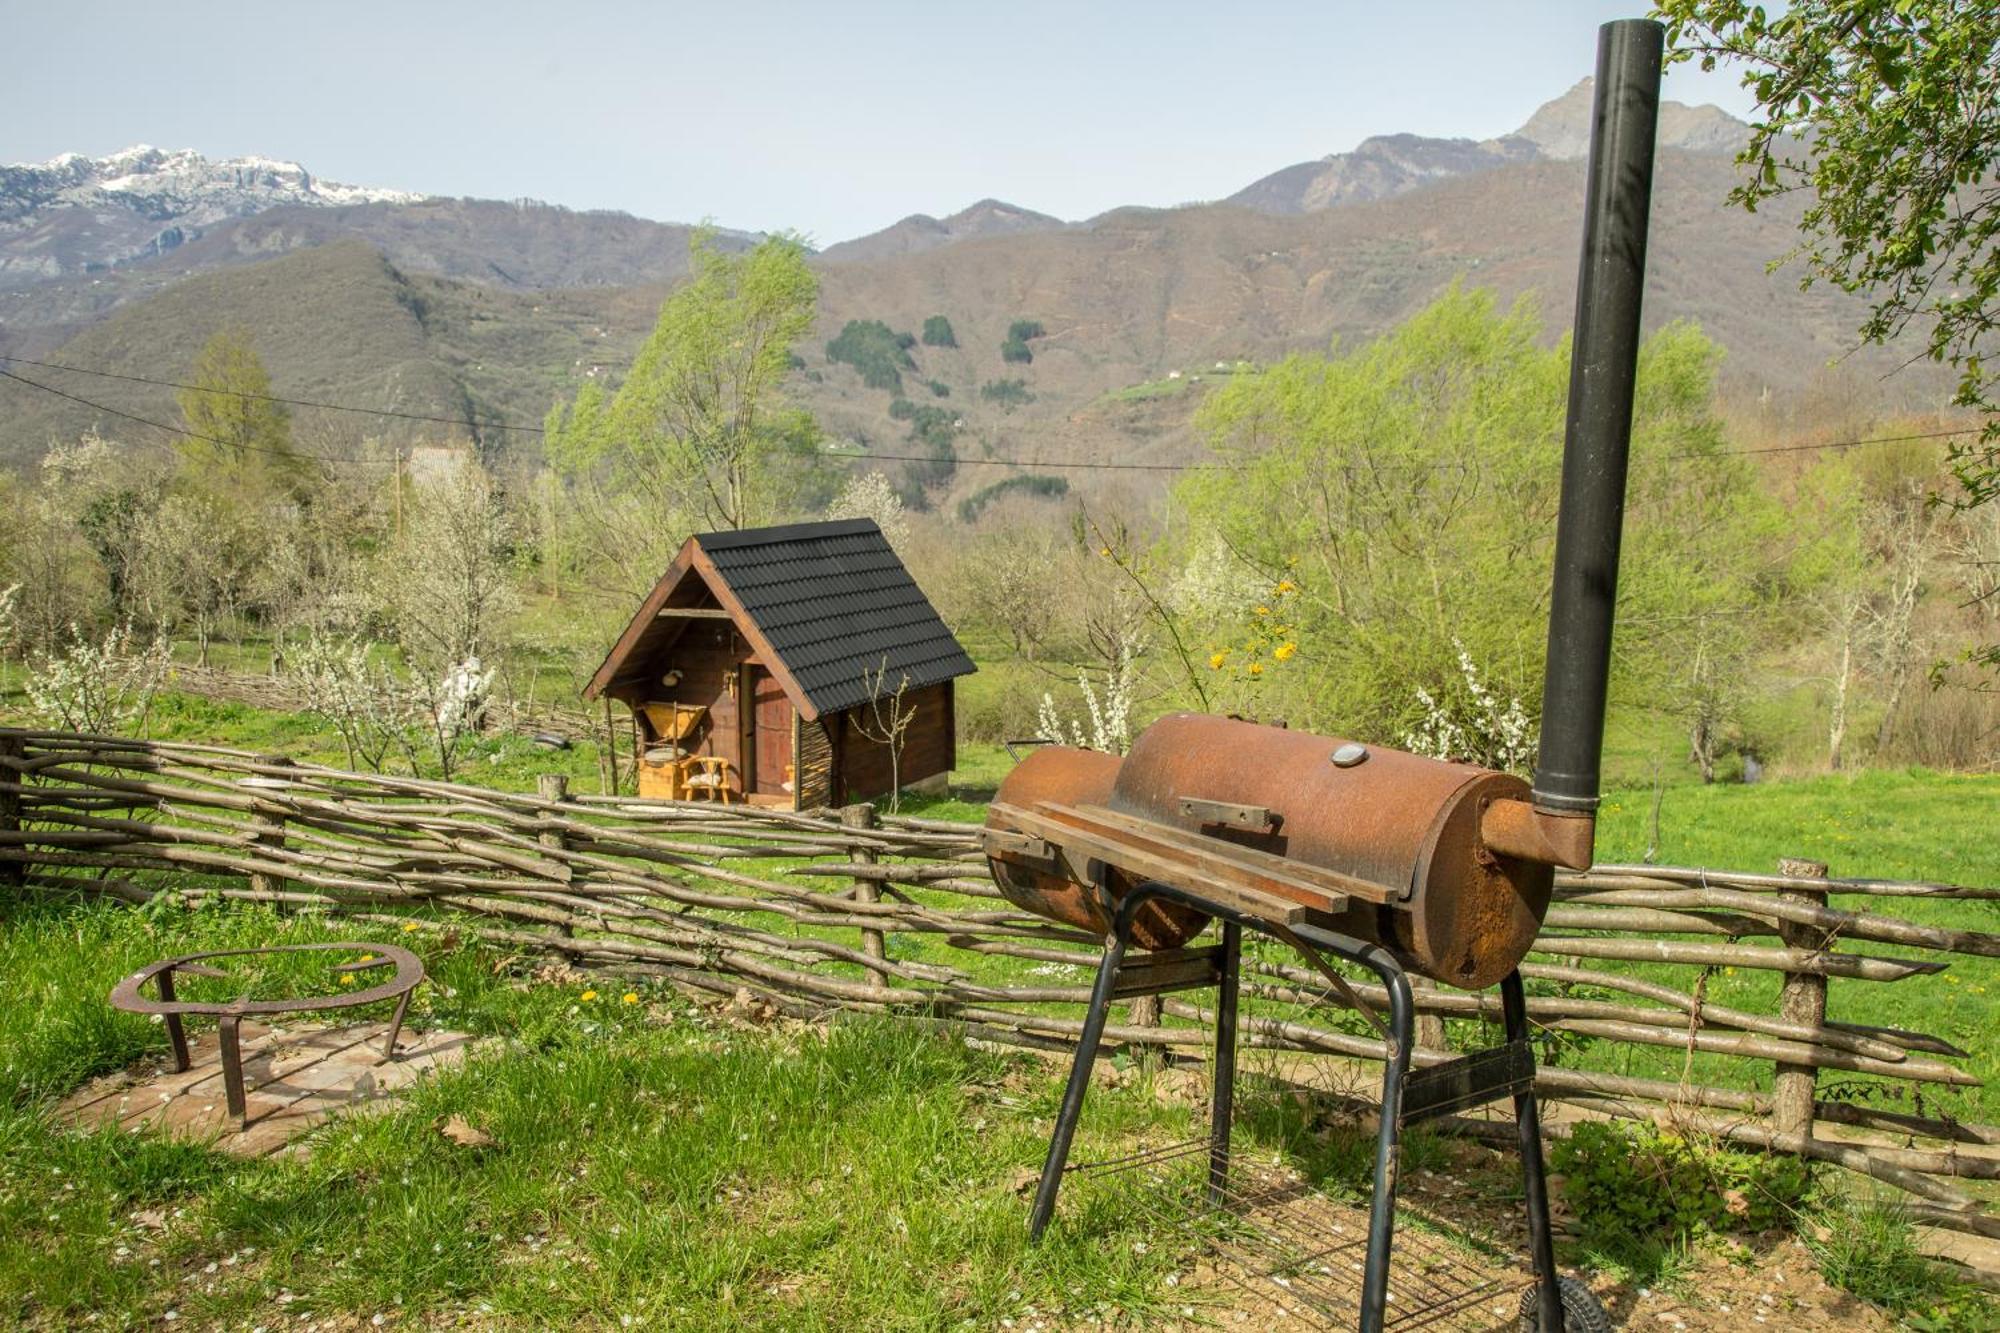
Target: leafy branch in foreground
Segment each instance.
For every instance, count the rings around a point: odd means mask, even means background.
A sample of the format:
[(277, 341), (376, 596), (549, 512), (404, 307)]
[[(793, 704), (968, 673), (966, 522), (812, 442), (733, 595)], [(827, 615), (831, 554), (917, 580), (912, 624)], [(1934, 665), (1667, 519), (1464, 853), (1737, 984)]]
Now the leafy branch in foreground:
[(1746, 172), (1730, 199), (1750, 212), (1769, 199), (1809, 190), (1799, 245), (1788, 257), (1804, 259), (1807, 285), (1821, 279), (1874, 302), (1859, 332), (1865, 342), (1885, 344), (1915, 326), (1926, 336), (1925, 355), (1959, 373), (1955, 403), (1989, 415), (1977, 442), (1956, 447), (1952, 459), (1968, 506), (2000, 497), (2000, 373), (1989, 364), (1994, 334), (2000, 323), (2000, 113), (2000, 6), (1951, 0), (1799, 0), (1777, 13), (1743, 0), (1661, 0), (1656, 13), (1669, 24), (1670, 61), (1740, 64), (1759, 111), (1739, 160)]

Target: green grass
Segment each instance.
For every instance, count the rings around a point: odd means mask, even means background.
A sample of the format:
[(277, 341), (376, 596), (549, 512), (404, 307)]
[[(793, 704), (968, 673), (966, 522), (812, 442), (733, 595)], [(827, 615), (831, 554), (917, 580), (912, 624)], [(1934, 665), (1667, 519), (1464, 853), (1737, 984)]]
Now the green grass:
[[(502, 1327), (614, 1327), (624, 1318), (667, 1327), (906, 1328), (986, 1327), (1034, 1313), (1071, 1320), (1155, 1311), (1177, 1256), (1173, 1245), (1138, 1245), (1140, 1221), (1105, 1190), (1075, 1189), (1047, 1243), (1027, 1246), (1015, 1177), (1038, 1164), (1058, 1088), (1041, 1063), (972, 1050), (951, 1035), (880, 1021), (839, 1021), (824, 1029), (736, 1030), (651, 988), (583, 1001), (584, 982), (528, 984), (500, 959), (427, 927), (410, 934), (432, 969), (416, 1019), (500, 1037), (506, 1046), (429, 1082), (393, 1112), (322, 1126), (311, 1159), (245, 1163), (151, 1136), (69, 1132), (50, 1123), (49, 1101), (81, 1079), (162, 1047), (159, 1029), (103, 1004), (112, 981), (142, 961), (180, 950), (330, 937), (316, 920), (241, 909), (146, 913), (110, 906), (11, 906), (0, 947), (11, 1003), (0, 1010), (0, 1066), (10, 1093), (0, 1105), (0, 1323), (37, 1329), (161, 1322), (171, 1309), (182, 1327), (247, 1326), (280, 1316), (466, 1320)], [(1095, 1151), (1141, 1132), (1187, 1134), (1187, 1118), (1138, 1082), (1091, 1097), (1081, 1143)], [(490, 1149), (457, 1147), (433, 1126), (461, 1114), (496, 1140)]]

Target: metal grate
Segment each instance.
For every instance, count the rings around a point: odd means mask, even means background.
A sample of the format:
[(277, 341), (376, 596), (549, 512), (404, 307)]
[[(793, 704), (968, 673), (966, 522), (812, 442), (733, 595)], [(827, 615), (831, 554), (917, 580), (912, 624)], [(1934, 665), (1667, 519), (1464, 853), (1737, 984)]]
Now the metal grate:
[[(1165, 1145), (1071, 1169), (1079, 1176), (1119, 1176), (1119, 1205), (1152, 1221), (1163, 1235), (1187, 1236), (1207, 1253), (1202, 1271), (1230, 1287), (1230, 1308), (1253, 1315), (1257, 1328), (1348, 1329), (1356, 1325), (1369, 1219), (1365, 1208), (1336, 1201), (1279, 1168), (1255, 1166), (1239, 1159), (1217, 1209), (1208, 1202), (1207, 1138)], [(1492, 1333), (1517, 1326), (1520, 1293), (1532, 1279), (1513, 1262), (1482, 1253), (1478, 1242), (1409, 1207), (1399, 1208), (1385, 1323), (1390, 1330), (1456, 1330), (1462, 1333)]]

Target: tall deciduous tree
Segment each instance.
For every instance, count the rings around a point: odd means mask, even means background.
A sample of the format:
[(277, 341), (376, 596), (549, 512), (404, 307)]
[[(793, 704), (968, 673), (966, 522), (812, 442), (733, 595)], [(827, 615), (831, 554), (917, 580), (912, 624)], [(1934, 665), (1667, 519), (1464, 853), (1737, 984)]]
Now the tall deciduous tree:
[[(1885, 343), (1916, 324), (1930, 357), (1958, 371), (1957, 403), (1992, 415), (2000, 406), (2000, 376), (1992, 357), (2000, 321), (2000, 57), (2000, 7), (1986, 0), (1798, 0), (1770, 8), (1744, 0), (1660, 0), (1658, 14), (1669, 23), (1671, 60), (1741, 64), (1760, 111), (1740, 160), (1746, 171), (1731, 199), (1748, 210), (1780, 194), (1811, 190), (1796, 256), (1806, 262), (1808, 284), (1819, 279), (1868, 296), (1874, 305), (1859, 333), (1868, 342)], [(2000, 418), (1992, 418), (1977, 445), (1960, 446), (1954, 458), (1967, 503), (2000, 496)]]
[(177, 397), (189, 435), (182, 437), (179, 446), (191, 477), (200, 488), (252, 499), (273, 489), (294, 494), (301, 492), (307, 479), (305, 465), (292, 446), (290, 417), (284, 405), (274, 400), (270, 376), (245, 332), (224, 329), (210, 337), (194, 360), (192, 386), (179, 391)]
[(699, 233), (691, 244), (692, 277), (663, 304), (656, 325), (618, 391), (607, 400), (587, 387), (572, 410), (553, 425), (551, 460), (571, 476), (584, 476), (613, 491), (638, 498), (655, 523), (671, 524), (684, 515), (712, 527), (736, 528), (755, 523), (798, 501), (792, 490), (810, 473), (819, 435), (810, 417), (787, 403), (781, 390), (795, 344), (809, 331), (816, 310), (817, 284), (801, 240), (775, 235), (743, 254), (725, 253), (708, 233)]
[[(1568, 348), (1543, 346), (1538, 315), (1525, 301), (1502, 313), (1485, 291), (1453, 289), (1390, 335), (1354, 350), (1291, 358), (1259, 374), (1234, 377), (1201, 410), (1218, 466), (1195, 473), (1176, 491), (1197, 541), (1222, 545), (1267, 591), (1252, 611), (1259, 639), (1281, 645), (1255, 664), (1260, 711), (1352, 735), (1395, 738), (1422, 720), (1418, 685), (1440, 700), (1462, 688), (1461, 647), (1495, 697), (1539, 700), (1559, 473)], [(1759, 497), (1743, 458), (1726, 452), (1710, 408), (1718, 349), (1691, 326), (1674, 325), (1647, 340), (1640, 362), (1616, 666), (1623, 696), (1681, 720), (1706, 769), (1740, 701), (1758, 620), (1781, 587), (1783, 548), (1772, 540), (1773, 506)], [(1241, 657), (1242, 624), (1188, 625), (1204, 660), (1219, 673)]]

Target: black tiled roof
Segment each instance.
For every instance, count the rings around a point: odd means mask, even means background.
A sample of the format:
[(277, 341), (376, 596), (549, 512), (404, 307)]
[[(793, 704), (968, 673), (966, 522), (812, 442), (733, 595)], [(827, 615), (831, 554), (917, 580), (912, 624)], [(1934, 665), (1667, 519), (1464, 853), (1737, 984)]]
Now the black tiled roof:
[(869, 692), (864, 680), (885, 669), (884, 690), (893, 691), (906, 676), (910, 690), (938, 684), (977, 669), (871, 519), (860, 519), (704, 534), (694, 539), (821, 716), (868, 702)]

